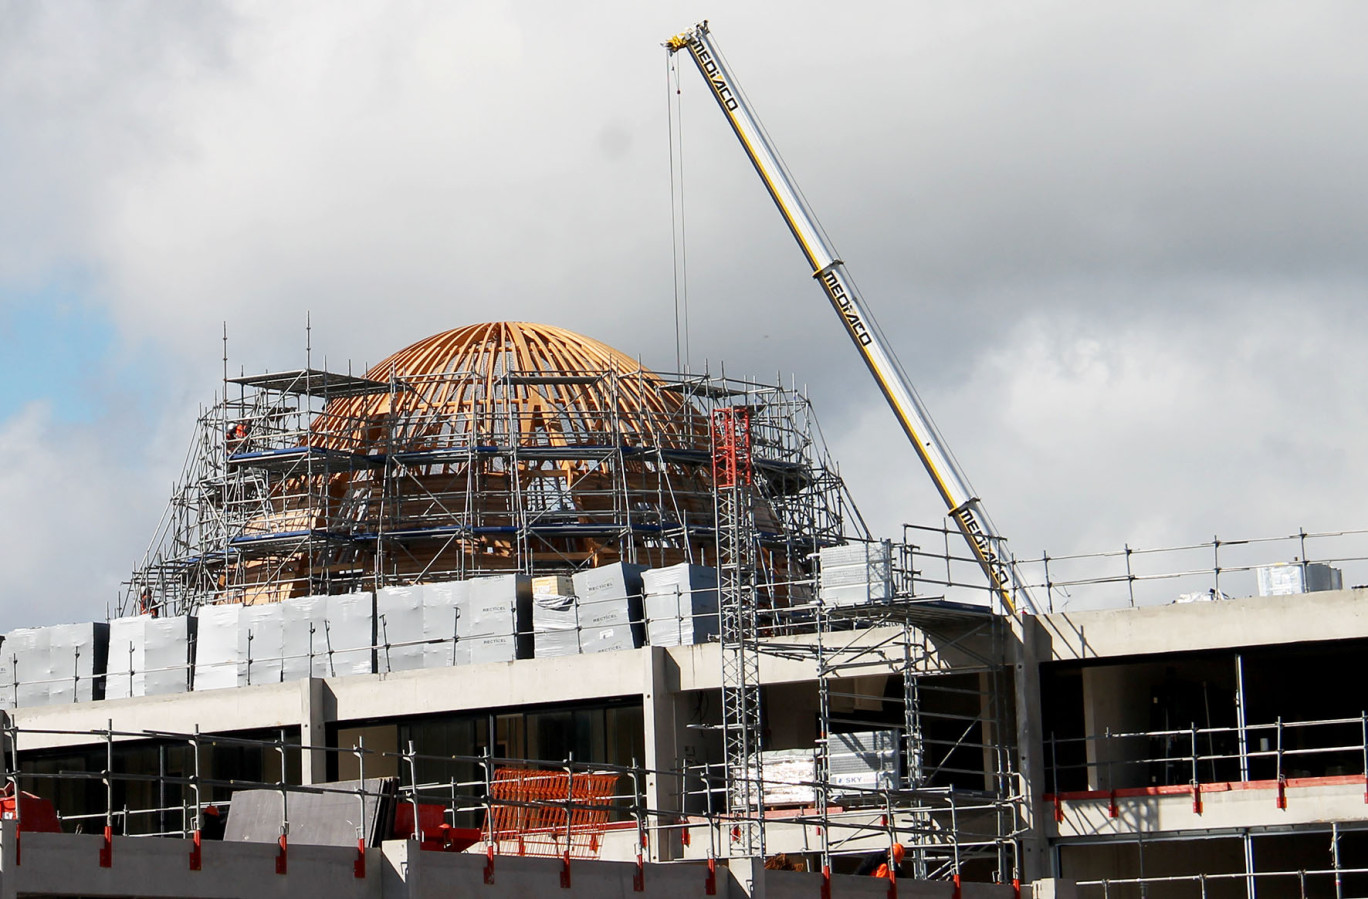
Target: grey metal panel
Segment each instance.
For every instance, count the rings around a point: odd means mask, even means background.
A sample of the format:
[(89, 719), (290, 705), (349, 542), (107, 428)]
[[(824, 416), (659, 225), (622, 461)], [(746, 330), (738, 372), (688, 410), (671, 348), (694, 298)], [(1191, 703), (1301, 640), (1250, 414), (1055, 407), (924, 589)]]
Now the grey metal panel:
[(325, 620), (326, 596), (306, 596), (286, 599), (280, 603), (282, 610), (282, 679), (286, 681), (302, 680), (312, 676), (326, 676), (326, 633)]
[(193, 689), (197, 691), (234, 687), (238, 685), (240, 664), (238, 630), (239, 621), (243, 607), (239, 604), (201, 606), (196, 615), (197, 638), (195, 655)]
[(644, 606), (649, 641), (653, 645), (685, 645), (704, 642), (718, 634), (718, 602), (716, 569), (682, 563), (674, 566), (643, 571)]
[(417, 669), (424, 666), (423, 595), (426, 589), (422, 586), (384, 588), (376, 592), (376, 670), (380, 673)]
[(372, 673), (374, 669), (373, 650), (375, 632), (373, 595), (369, 592), (328, 597), (325, 606), (325, 642), (326, 656), (320, 659), (325, 676), (342, 676)]
[(458, 614), (464, 606), (468, 589), (467, 582), (457, 581), (422, 585), (423, 617), (423, 667), (428, 668), (448, 667), (457, 663), (455, 648), (458, 628)]
[(583, 653), (635, 648), (643, 644), (646, 631), (642, 597), (644, 590), (642, 576), (647, 567), (625, 563), (618, 563), (575, 573), (573, 578), (580, 608), (580, 648)]
[(283, 663), (283, 615), (279, 602), (246, 606), (242, 608), (238, 628), (240, 668), (240, 685), (256, 685), (281, 682)]

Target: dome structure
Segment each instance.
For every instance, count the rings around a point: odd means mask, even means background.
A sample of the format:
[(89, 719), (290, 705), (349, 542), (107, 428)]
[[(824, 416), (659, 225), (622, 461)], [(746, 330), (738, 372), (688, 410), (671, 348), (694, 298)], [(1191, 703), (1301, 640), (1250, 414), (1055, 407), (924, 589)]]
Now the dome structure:
[(466, 326), (430, 336), (393, 354), (368, 370), (367, 378), (394, 383), (401, 388), (389, 396), (340, 401), (328, 411), (344, 417), (372, 418), (385, 412), (393, 416), (391, 439), (461, 438), (529, 446), (571, 443), (596, 434), (626, 438), (634, 444), (651, 445), (658, 440), (706, 449), (707, 424), (677, 391), (665, 390), (665, 382), (625, 354), (601, 342), (555, 326), (518, 322), (493, 322)]

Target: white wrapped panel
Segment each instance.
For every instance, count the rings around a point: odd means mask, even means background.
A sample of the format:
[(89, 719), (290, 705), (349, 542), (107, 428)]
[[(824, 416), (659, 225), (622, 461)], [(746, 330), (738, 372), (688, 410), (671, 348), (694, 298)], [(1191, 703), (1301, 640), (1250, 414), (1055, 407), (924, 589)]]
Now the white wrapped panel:
[(195, 630), (195, 621), (187, 615), (161, 618), (150, 618), (144, 622), (144, 691), (141, 695), (168, 695), (186, 693), (189, 688), (190, 647)]
[(477, 578), (467, 581), (467, 597), (458, 620), (458, 637), (482, 635), (512, 635), (530, 631), (531, 581), (526, 575), (511, 574)]
[(374, 599), (369, 592), (328, 597), (325, 606), (325, 676), (343, 676), (372, 673), (374, 669), (373, 660), (374, 630)]
[(617, 563), (576, 573), (574, 577), (575, 592), (579, 601), (580, 652), (595, 652), (637, 648), (643, 644), (645, 632), (642, 602), (644, 566)]
[(423, 596), (426, 591), (425, 586), (416, 586), (384, 588), (376, 592), (376, 670), (380, 673), (417, 669), (424, 666)]
[(146, 623), (151, 617), (144, 615), (111, 620), (110, 624), (105, 693), (105, 699), (119, 699), (146, 695), (145, 686), (146, 656), (145, 651), (145, 637)]
[(849, 606), (889, 600), (894, 596), (891, 543), (885, 541), (876, 543), (853, 543), (823, 548), (819, 552), (820, 567), (819, 596), (824, 604), (830, 606)]
[(286, 599), (279, 604), (282, 610), (282, 679), (286, 681), (302, 680), (312, 676), (327, 676), (326, 628), (325, 623), (326, 596), (306, 596)]
[(57, 705), (92, 701), (102, 697), (102, 691), (97, 688), (97, 677), (101, 679), (105, 672), (109, 627), (106, 622), (57, 625), (43, 629), (48, 631), (50, 677), (46, 704)]
[(422, 585), (423, 616), (423, 668), (449, 667), (458, 663), (456, 651), (458, 615), (464, 606), (468, 590), (467, 581), (458, 581)]
[(0, 637), (0, 709), (12, 709), (15, 704), (16, 684), (14, 678), (13, 660), (6, 646), (7, 637)]
[(512, 662), (518, 658), (518, 639), (513, 635), (477, 635), (458, 639), (454, 647), (455, 660), (457, 665), (472, 664), (481, 664), (497, 662)]
[(193, 686), (195, 691), (229, 688), (238, 686), (240, 665), (238, 628), (243, 605), (237, 603), (203, 606), (197, 610), (197, 630)]
[(239, 658), (242, 662), (240, 685), (257, 685), (282, 682), (284, 645), (283, 626), (283, 612), (279, 602), (243, 606), (239, 620)]
[(580, 653), (580, 634), (576, 596), (571, 593), (541, 593), (534, 590), (532, 608), (534, 640), (534, 658), (540, 658), (573, 655)]
[(718, 633), (718, 602), (716, 569), (682, 563), (674, 566), (643, 571), (644, 606), (649, 642), (657, 646), (684, 645), (705, 642)]
[(49, 650), (51, 634), (47, 628), (20, 628), (7, 634), (3, 647), (9, 669), (6, 701), (10, 708), (49, 704), (50, 684), (53, 672)]

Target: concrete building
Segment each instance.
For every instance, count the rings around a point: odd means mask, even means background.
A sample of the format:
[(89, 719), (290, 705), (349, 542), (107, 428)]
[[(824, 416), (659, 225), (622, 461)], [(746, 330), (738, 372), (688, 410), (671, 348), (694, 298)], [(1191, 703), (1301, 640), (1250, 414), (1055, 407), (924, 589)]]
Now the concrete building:
[[(1355, 673), (1368, 628), (1361, 589), (1339, 589), (1300, 534), (1293, 566), (1280, 545), (1263, 558), (1223, 562), (1167, 580), (1134, 572), (1069, 576), (1057, 560), (1026, 580), (1049, 611), (1029, 616), (994, 607), (943, 529), (910, 529), (896, 545), (864, 534), (799, 392), (782, 386), (648, 371), (625, 355), (559, 328), (503, 323), (450, 331), (405, 349), (359, 378), (310, 370), (234, 380), (199, 423), (189, 464), (153, 549), (131, 577), (122, 620), (8, 634), (0, 649), (8, 782), (53, 803), (65, 833), (42, 833), (40, 806), (21, 804), (1, 835), (0, 891), (5, 894), (156, 895), (509, 893), (558, 888), (592, 894), (885, 895), (889, 882), (845, 876), (895, 842), (908, 851), (898, 890), (913, 896), (1292, 896), (1368, 894), (1368, 699)], [(1094, 610), (1053, 610), (1056, 594), (1085, 587), (1102, 597)], [(203, 840), (209, 807), (228, 811), (228, 840)], [(341, 829), (319, 845), (306, 837), (322, 816)], [(728, 609), (745, 613), (743, 637), (727, 636)], [(807, 873), (759, 868), (780, 855)], [(1211, 587), (1180, 595), (1173, 589), (1209, 575)]]

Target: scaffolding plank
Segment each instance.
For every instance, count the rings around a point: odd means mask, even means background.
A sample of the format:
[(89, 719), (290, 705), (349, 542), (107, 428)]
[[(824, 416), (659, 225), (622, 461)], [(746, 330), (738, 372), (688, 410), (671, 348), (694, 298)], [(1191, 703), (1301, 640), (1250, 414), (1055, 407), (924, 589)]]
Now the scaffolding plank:
[(351, 375), (315, 369), (299, 369), (288, 371), (230, 378), (228, 382), (258, 389), (292, 394), (316, 396), (330, 398), (369, 395), (388, 392), (392, 389), (389, 383)]

